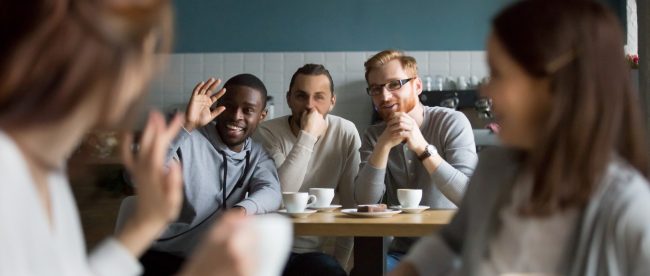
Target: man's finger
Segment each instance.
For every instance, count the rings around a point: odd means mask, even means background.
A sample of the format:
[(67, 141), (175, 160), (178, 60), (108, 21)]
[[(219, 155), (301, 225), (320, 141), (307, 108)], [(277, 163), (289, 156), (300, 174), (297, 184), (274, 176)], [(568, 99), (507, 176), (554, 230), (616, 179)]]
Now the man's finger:
[(226, 110), (226, 107), (224, 106), (218, 106), (213, 110), (211, 111), (211, 115), (212, 119), (214, 119), (219, 116), (222, 112)]
[(204, 85), (199, 93), (200, 95), (204, 95), (208, 92), (209, 88), (215, 82), (214, 78), (209, 78)]
[(212, 91), (217, 88), (220, 83), (221, 83), (221, 79), (216, 79), (206, 90), (206, 94), (210, 91)]
[(392, 129), (390, 133), (393, 135), (401, 135), (401, 133), (405, 130), (401, 129)]
[(411, 130), (412, 128), (411, 124), (407, 122), (402, 121), (402, 122), (399, 123), (399, 127), (403, 129), (404, 130)]
[(399, 117), (395, 117), (391, 119), (387, 122), (387, 126), (392, 127), (399, 124), (401, 121)]
[(221, 98), (226, 92), (226, 88), (224, 87), (212, 95), (210, 97), (211, 103), (213, 103), (213, 104)]
[(198, 95), (205, 83), (204, 81), (200, 82), (195, 86), (195, 87), (192, 92), (193, 95)]

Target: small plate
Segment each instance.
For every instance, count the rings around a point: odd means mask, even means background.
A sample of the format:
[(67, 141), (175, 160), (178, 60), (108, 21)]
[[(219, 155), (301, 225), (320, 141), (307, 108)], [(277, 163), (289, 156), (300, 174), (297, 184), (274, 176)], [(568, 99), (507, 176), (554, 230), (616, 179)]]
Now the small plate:
[(286, 209), (277, 210), (279, 211), (277, 212), (281, 214), (287, 215), (294, 218), (305, 218), (317, 212), (317, 210), (309, 210), (307, 209), (302, 212), (289, 213)]
[(404, 208), (400, 205), (396, 205), (398, 206), (392, 206), (389, 208), (400, 210), (406, 213), (420, 213), (430, 208), (430, 206), (426, 206), (422, 205), (417, 207), (408, 208)]
[(357, 212), (356, 208), (352, 209), (345, 209), (341, 210), (341, 213), (352, 216), (357, 217), (364, 217), (373, 218), (371, 217), (380, 218), (384, 218), (391, 217), (394, 215), (403, 212), (400, 210), (395, 210), (387, 209), (386, 211), (382, 212)]
[(329, 205), (331, 206), (323, 207), (317, 207), (313, 206), (308, 208), (310, 209), (317, 210), (317, 211), (322, 212), (331, 212), (337, 209), (342, 207), (342, 205)]

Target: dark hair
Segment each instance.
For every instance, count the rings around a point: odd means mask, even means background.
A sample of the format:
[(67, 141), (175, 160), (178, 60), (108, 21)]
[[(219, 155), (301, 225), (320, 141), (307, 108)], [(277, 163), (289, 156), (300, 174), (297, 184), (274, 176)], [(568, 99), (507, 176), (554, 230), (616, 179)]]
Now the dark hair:
[(313, 76), (325, 75), (328, 79), (330, 84), (330, 92), (334, 95), (334, 83), (329, 71), (322, 65), (318, 64), (306, 64), (299, 68), (293, 75), (291, 79), (289, 87), (290, 92), (294, 84), (296, 78), (298, 74)]
[(4, 42), (0, 49), (0, 126), (23, 127), (55, 121), (67, 116), (90, 92), (101, 93), (109, 100), (127, 65), (148, 55), (153, 59), (153, 54), (145, 52), (144, 46), (153, 37), (159, 50), (163, 52), (171, 48), (172, 15), (169, 1), (151, 1), (147, 4), (113, 3), (118, 1), (78, 0), (61, 1), (33, 0), (25, 4), (7, 0), (2, 6), (3, 14), (0, 18), (0, 25), (6, 26), (0, 32), (0, 40)]
[(225, 88), (228, 89), (233, 86), (244, 86), (252, 88), (256, 90), (262, 94), (263, 106), (266, 107), (267, 97), (267, 91), (265, 86), (263, 82), (257, 77), (251, 74), (240, 74), (233, 77), (226, 81), (224, 85)]
[(550, 79), (552, 107), (538, 145), (526, 157), (526, 164), (533, 174), (533, 188), (530, 202), (520, 210), (526, 215), (543, 216), (559, 210), (585, 206), (598, 186), (609, 164), (616, 155), (620, 156), (645, 176), (649, 176), (648, 165), (648, 153), (638, 100), (631, 87), (629, 69), (624, 62), (623, 41), (624, 35), (614, 14), (595, 1), (527, 0), (512, 5), (498, 14), (493, 22), (494, 34), (512, 58), (531, 76)]

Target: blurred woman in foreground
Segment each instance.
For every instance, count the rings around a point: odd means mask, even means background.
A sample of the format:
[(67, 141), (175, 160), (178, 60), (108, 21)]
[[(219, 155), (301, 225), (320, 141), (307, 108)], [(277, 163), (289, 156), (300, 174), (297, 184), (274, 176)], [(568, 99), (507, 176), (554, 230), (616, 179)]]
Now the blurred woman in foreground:
[(485, 151), (458, 212), (449, 225), (433, 236), (422, 238), (392, 275), (498, 275), (502, 274), (573, 275), (650, 275), (650, 189), (648, 183), (648, 153), (637, 96), (631, 89), (629, 70), (624, 60), (622, 31), (615, 16), (598, 3), (590, 1), (530, 0), (516, 3), (499, 13), (494, 20), (487, 46), (487, 53), (491, 77), (483, 92), (493, 100), (495, 114), (501, 127), (500, 138), (505, 147)]
[[(125, 163), (134, 177), (139, 194), (135, 213), (117, 236), (106, 240), (87, 257), (78, 215), (65, 172), (65, 163), (86, 132), (92, 129), (113, 129), (122, 127), (152, 76), (155, 66), (155, 52), (163, 52), (169, 49), (172, 19), (169, 1), (42, 0), (24, 2), (8, 1), (1, 3), (0, 61), (0, 275), (137, 275), (141, 273), (138, 257), (178, 213), (182, 199), (180, 167), (164, 168), (163, 159), (169, 143), (181, 126), (181, 119), (177, 116), (168, 126), (159, 112), (152, 112), (144, 130), (139, 153), (134, 157), (128, 150), (129, 141), (125, 142)], [(228, 215), (207, 239), (206, 246), (185, 271), (191, 275), (236, 275), (251, 270), (251, 265), (239, 257), (242, 239), (236, 237), (242, 224), (241, 219)]]

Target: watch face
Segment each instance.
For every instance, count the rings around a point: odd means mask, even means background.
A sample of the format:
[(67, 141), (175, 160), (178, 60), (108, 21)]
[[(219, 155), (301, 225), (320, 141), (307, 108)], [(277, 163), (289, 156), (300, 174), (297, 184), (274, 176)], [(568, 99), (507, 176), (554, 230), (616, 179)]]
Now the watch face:
[(432, 153), (432, 149), (431, 145), (427, 145), (425, 148), (425, 153), (429, 155), (433, 154)]
[(420, 160), (423, 160), (431, 156), (436, 152), (435, 147), (434, 147), (431, 145), (427, 145), (425, 148), (424, 152), (419, 156)]

